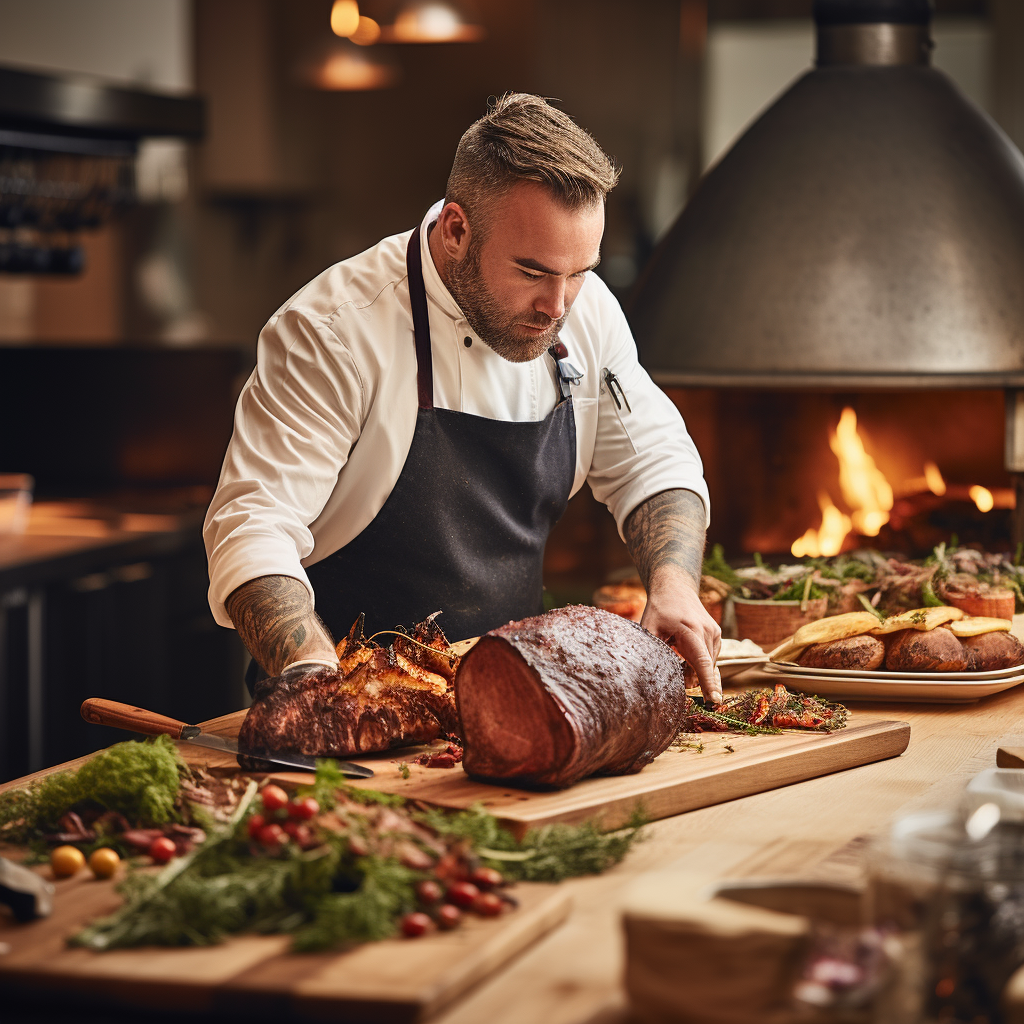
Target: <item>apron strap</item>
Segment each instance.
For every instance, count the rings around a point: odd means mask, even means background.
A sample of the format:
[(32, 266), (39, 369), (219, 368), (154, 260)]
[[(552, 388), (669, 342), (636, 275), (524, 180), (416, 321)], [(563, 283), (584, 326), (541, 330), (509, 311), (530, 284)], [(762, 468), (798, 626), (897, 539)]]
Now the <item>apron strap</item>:
[(418, 404), (420, 409), (433, 409), (432, 358), (427, 301), (423, 278), (419, 227), (412, 232), (407, 251), (407, 268), (414, 332), (417, 367)]

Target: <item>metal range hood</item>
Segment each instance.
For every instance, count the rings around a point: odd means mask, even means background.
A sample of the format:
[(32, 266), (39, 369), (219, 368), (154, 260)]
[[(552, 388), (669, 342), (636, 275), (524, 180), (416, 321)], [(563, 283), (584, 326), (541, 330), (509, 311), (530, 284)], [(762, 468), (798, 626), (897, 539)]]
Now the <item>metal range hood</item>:
[(738, 141), (706, 176), (659, 247), (632, 296), (630, 317), (644, 364), (658, 382), (666, 385), (861, 388), (865, 387), (1024, 387), (1024, 159), (1002, 131), (930, 63), (931, 0), (816, 0), (817, 62)]

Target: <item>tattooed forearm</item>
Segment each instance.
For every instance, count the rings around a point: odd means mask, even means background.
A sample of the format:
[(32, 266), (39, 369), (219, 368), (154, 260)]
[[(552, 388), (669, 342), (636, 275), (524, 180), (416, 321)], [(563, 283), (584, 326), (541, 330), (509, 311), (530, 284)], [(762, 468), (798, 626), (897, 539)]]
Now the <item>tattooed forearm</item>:
[(624, 524), (624, 533), (628, 549), (644, 583), (650, 589), (651, 580), (660, 570), (670, 567), (681, 569), (699, 586), (705, 538), (705, 511), (702, 501), (693, 491), (675, 489), (656, 494), (634, 509)]
[(309, 594), (304, 585), (294, 578), (274, 575), (257, 578), (242, 585), (227, 598), (226, 609), (247, 649), (269, 675), (278, 675), (289, 662), (306, 658), (323, 658), (331, 661), (335, 656), (335, 646), (327, 629), (315, 614)]

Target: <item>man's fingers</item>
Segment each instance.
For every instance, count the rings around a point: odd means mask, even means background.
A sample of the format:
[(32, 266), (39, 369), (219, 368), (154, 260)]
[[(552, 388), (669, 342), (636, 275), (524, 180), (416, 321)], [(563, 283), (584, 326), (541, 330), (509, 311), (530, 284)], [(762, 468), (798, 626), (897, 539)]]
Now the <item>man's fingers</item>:
[(720, 703), (722, 698), (720, 674), (709, 650), (705, 639), (692, 632), (675, 634), (674, 645), (696, 672), (704, 697), (711, 702)]

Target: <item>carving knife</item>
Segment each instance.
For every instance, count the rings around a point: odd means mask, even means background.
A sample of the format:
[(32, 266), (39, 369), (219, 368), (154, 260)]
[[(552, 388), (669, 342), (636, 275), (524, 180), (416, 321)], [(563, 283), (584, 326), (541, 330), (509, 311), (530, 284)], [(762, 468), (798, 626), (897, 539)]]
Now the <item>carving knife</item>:
[[(200, 728), (144, 709), (100, 698), (89, 698), (82, 703), (81, 710), (82, 718), (93, 724), (110, 726), (148, 735), (168, 735), (174, 739), (195, 744), (235, 755), (248, 756), (308, 772), (315, 771), (316, 757), (294, 753), (276, 753), (264, 751), (240, 750), (236, 740), (204, 732)], [(373, 770), (353, 763), (337, 760), (337, 766), (345, 776), (359, 778), (368, 778), (374, 775)]]

